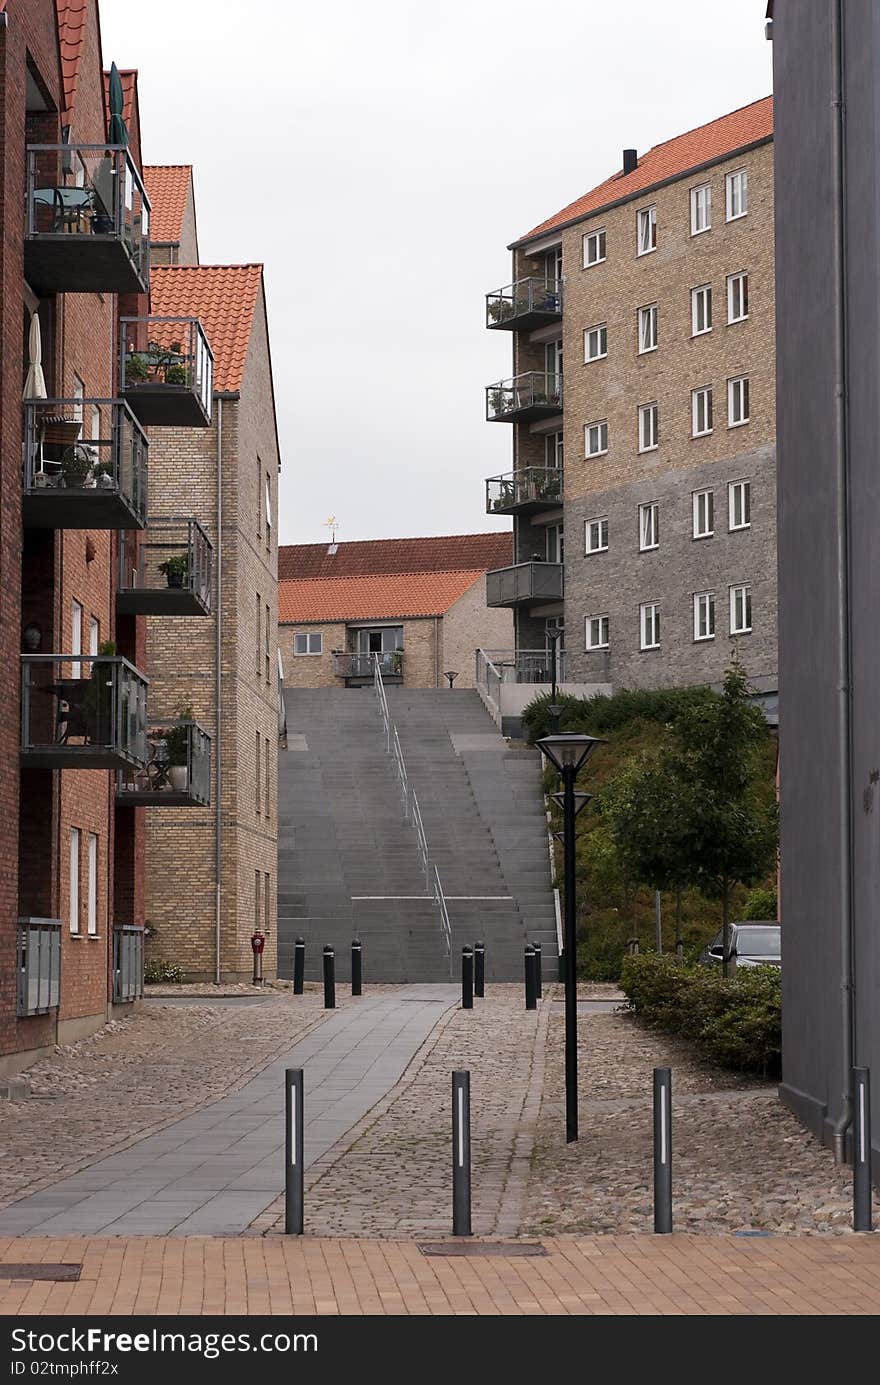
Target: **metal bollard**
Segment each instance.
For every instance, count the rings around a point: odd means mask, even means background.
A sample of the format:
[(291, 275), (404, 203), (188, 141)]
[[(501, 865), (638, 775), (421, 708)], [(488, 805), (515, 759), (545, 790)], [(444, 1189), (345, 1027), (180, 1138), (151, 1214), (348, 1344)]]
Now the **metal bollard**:
[(303, 1235), (304, 1208), (303, 1073), (303, 1069), (286, 1069), (285, 1077), (285, 1234)]
[(361, 941), (354, 939), (351, 946), (351, 996), (362, 996), (362, 946)]
[(872, 1232), (871, 1128), (870, 1105), (870, 1069), (863, 1067), (852, 1069), (853, 1095), (854, 1099), (853, 1140), (853, 1230), (857, 1232)]
[(324, 1008), (335, 1008), (335, 956), (334, 947), (325, 944), (323, 951)]
[(536, 977), (535, 966), (535, 954), (534, 949), (530, 943), (525, 948), (524, 960), (525, 976), (525, 1004), (526, 1010), (535, 1010), (537, 1006)]
[(543, 992), (542, 959), (542, 946), (540, 942), (535, 942), (532, 944), (535, 956), (535, 968), (536, 996), (538, 1000), (542, 1000)]
[(474, 993), (474, 957), (472, 949), (468, 946), (464, 946), (462, 950), (462, 999), (461, 1003), (462, 1009), (472, 1009)]
[(474, 995), (478, 998), (484, 998), (485, 992), (485, 945), (481, 941), (474, 944)]
[(453, 1236), (471, 1236), (471, 1170), (470, 1147), (470, 1073), (466, 1070), (457, 1070), (452, 1073), (453, 1121)]
[(653, 1139), (654, 1161), (654, 1234), (667, 1234), (672, 1232), (672, 1175), (671, 1171), (672, 1153), (671, 1068), (655, 1068), (653, 1074)]
[(298, 937), (295, 942), (294, 953), (294, 975), (293, 992), (296, 996), (303, 994), (304, 982), (305, 941), (302, 937)]

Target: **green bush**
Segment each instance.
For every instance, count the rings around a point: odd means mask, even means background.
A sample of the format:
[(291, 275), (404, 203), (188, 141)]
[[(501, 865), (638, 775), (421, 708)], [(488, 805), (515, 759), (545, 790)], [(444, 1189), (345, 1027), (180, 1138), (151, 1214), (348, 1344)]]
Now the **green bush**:
[(778, 916), (778, 904), (777, 893), (775, 889), (758, 887), (749, 891), (743, 903), (743, 910), (742, 917), (747, 920), (776, 920)]
[(144, 975), (144, 981), (148, 984), (172, 983), (176, 984), (184, 982), (185, 974), (182, 968), (177, 964), (163, 960), (153, 960), (145, 962)]
[(769, 1076), (779, 1076), (781, 1060), (781, 973), (777, 967), (744, 968), (728, 981), (714, 968), (679, 963), (669, 957), (646, 954), (624, 958), (620, 982), (631, 1011), (646, 1024), (692, 1043), (704, 1058), (729, 1068)]
[[(556, 705), (561, 708), (559, 724), (561, 732), (578, 732), (602, 736), (616, 731), (637, 720), (672, 726), (685, 709), (705, 702), (715, 695), (708, 687), (696, 687), (644, 690), (622, 690), (610, 696), (599, 694), (586, 698), (579, 698), (569, 694), (557, 694)], [(548, 708), (552, 700), (550, 695), (542, 695), (531, 702), (523, 711), (522, 718), (527, 740), (535, 741), (550, 731)]]

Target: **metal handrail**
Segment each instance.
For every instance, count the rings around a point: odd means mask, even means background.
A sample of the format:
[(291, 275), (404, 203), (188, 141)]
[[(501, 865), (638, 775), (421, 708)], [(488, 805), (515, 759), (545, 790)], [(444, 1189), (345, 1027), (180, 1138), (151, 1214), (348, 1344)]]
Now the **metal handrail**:
[(430, 883), (430, 867), (428, 846), (419, 804), (415, 790), (410, 790), (413, 823), (416, 829), (420, 855), (422, 860), (422, 865), (425, 873), (426, 889)]
[(401, 785), (401, 794), (403, 807), (404, 821), (409, 819), (409, 788), (408, 777), (398, 732), (396, 726), (392, 724), (392, 732), (393, 748), (397, 771)]
[(435, 864), (434, 869), (434, 901), (439, 909), (440, 919), (449, 966), (450, 980), (452, 977), (452, 933), (447, 904), (440, 879), (438, 870)]
[(383, 722), (383, 728), (386, 739), (386, 750), (389, 754), (391, 750), (391, 727), (389, 711), (378, 656), (374, 656), (374, 688), (376, 692), (380, 712)]

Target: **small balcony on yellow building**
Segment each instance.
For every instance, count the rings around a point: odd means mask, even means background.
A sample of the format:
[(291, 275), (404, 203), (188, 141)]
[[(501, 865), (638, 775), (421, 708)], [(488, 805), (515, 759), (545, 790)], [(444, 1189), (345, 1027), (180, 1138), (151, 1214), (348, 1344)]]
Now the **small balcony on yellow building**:
[(527, 422), (548, 418), (562, 411), (563, 376), (559, 373), (540, 371), (528, 371), (506, 380), (498, 382), (486, 388), (486, 417), (488, 421)]
[(143, 426), (209, 427), (212, 415), (214, 359), (206, 336), (198, 318), (147, 317), (121, 319), (120, 393)]
[(550, 326), (562, 320), (562, 286), (558, 281), (542, 277), (527, 277), (486, 295), (486, 328), (519, 331), (531, 331)]

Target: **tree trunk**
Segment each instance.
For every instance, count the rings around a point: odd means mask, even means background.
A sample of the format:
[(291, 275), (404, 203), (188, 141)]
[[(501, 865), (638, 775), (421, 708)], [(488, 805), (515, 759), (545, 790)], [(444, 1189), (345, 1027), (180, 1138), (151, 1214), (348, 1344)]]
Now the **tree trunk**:
[(683, 945), (681, 935), (681, 887), (677, 884), (675, 892), (675, 956), (680, 959), (683, 954)]
[(729, 899), (730, 889), (729, 882), (725, 879), (723, 883), (722, 904), (722, 942), (723, 964), (723, 976), (728, 979), (732, 974), (730, 951), (731, 943), (731, 934), (729, 912)]

